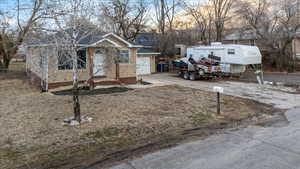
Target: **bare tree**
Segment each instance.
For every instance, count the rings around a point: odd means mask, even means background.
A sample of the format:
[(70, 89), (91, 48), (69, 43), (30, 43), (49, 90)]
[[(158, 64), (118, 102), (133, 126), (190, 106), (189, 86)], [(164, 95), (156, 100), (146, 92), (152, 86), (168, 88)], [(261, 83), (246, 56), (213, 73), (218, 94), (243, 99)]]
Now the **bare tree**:
[(183, 3), (179, 0), (154, 0), (153, 2), (155, 9), (155, 21), (157, 25), (158, 29), (158, 30), (161, 34), (165, 34), (166, 31), (172, 31), (173, 29), (173, 25), (175, 17), (178, 11), (177, 8)]
[(295, 0), (282, 0), (275, 2), (268, 0), (260, 0), (256, 3), (246, 2), (240, 3), (240, 8), (239, 12), (245, 20), (249, 28), (254, 31), (255, 34), (260, 41), (260, 44), (268, 50), (271, 54), (272, 60), (271, 60), (279, 69), (283, 69), (284, 65), (290, 65), (290, 62), (294, 60), (290, 51), (291, 45), (297, 34), (300, 28), (300, 24), (297, 20), (297, 13), (295, 9)]
[(112, 0), (111, 3), (102, 3), (101, 7), (103, 11), (103, 15), (109, 22), (113, 28), (114, 32), (119, 35), (129, 40), (135, 40), (136, 36), (145, 28), (145, 24), (146, 22), (145, 18), (147, 10), (147, 3), (143, 0), (138, 0), (137, 2), (133, 2), (130, 0)]
[(213, 11), (211, 6), (209, 5), (204, 5), (199, 3), (193, 4), (184, 3), (184, 7), (188, 14), (192, 16), (196, 24), (196, 28), (194, 28), (200, 32), (200, 40), (205, 44), (210, 44), (212, 40), (212, 36), (213, 22), (214, 21), (213, 16)]
[[(18, 47), (22, 44), (28, 33), (34, 25), (42, 18), (47, 16), (47, 11), (45, 5), (45, 0), (33, 0), (28, 4), (24, 4), (20, 5), (20, 1), (18, 0), (15, 8), (16, 10), (13, 15), (9, 12), (4, 11), (0, 12), (0, 52), (3, 57), (3, 64), (0, 60), (0, 67), (1, 65), (6, 69), (8, 69), (11, 58), (17, 53)], [(25, 17), (28, 13), (29, 17)]]
[(97, 27), (89, 22), (94, 16), (93, 8), (93, 4), (90, 2), (82, 0), (61, 0), (55, 2), (55, 7), (53, 11), (52, 11), (54, 22), (56, 26), (57, 32), (53, 37), (53, 41), (55, 42), (55, 47), (58, 54), (58, 64), (63, 65), (61, 69), (67, 68), (72, 69), (73, 75), (73, 105), (74, 117), (76, 121), (81, 122), (81, 114), (79, 96), (79, 69), (86, 65), (86, 61), (81, 59), (79, 56), (80, 51), (85, 48), (81, 43), (82, 40), (92, 35), (97, 31)]
[(232, 8), (234, 1), (235, 0), (210, 0), (213, 6), (213, 9), (214, 13), (213, 13), (215, 25), (216, 37), (216, 41), (222, 42), (220, 41), (222, 41), (225, 24), (226, 22), (229, 18), (229, 13)]
[[(55, 45), (56, 51), (58, 55), (58, 66), (61, 66), (63, 68), (72, 69), (73, 77), (73, 87), (72, 91), (73, 95), (73, 103), (74, 119), (79, 122), (81, 121), (81, 109), (79, 97), (79, 69), (86, 67), (86, 57), (85, 60), (81, 58), (81, 54), (82, 50), (86, 49), (85, 43), (82, 42), (91, 39), (97, 40), (97, 36), (98, 37), (103, 33), (101, 27), (93, 23), (94, 19), (98, 16), (98, 12), (96, 8), (93, 8), (97, 5), (85, 0), (61, 0), (56, 2), (56, 7), (54, 11), (52, 11), (53, 15), (54, 22), (56, 26), (56, 32), (51, 38)], [(97, 49), (98, 47), (100, 53), (104, 53), (106, 56), (102, 62), (105, 64), (103, 67), (99, 68), (93, 73), (97, 73), (99, 71), (105, 71), (105, 69), (110, 69), (112, 64), (116, 64), (117, 74), (119, 74), (118, 66), (120, 59), (119, 50), (115, 47), (111, 45), (105, 44), (97, 44)], [(93, 75), (85, 82), (91, 82), (94, 76)], [(94, 87), (92, 83), (89, 84), (92, 89)], [(116, 75), (117, 80), (120, 78)]]
[(157, 25), (158, 30), (160, 37), (159, 44), (159, 48), (162, 56), (166, 57), (168, 54), (169, 56), (173, 55), (172, 49), (173, 51), (174, 43), (174, 39), (176, 35), (176, 33), (173, 28), (174, 23), (176, 14), (178, 13), (178, 9), (183, 1), (177, 0), (153, 0), (155, 9), (155, 16), (154, 20)]

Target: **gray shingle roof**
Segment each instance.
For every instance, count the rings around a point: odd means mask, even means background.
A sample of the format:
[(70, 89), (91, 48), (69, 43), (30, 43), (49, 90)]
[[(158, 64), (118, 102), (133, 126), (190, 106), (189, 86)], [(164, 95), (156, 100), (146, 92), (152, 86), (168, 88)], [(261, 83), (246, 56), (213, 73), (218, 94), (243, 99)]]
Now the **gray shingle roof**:
[(138, 35), (136, 39), (136, 43), (144, 46), (149, 46), (153, 47), (157, 46), (158, 43), (159, 45), (159, 39), (158, 34), (152, 33), (142, 33)]
[[(63, 32), (57, 32), (57, 33), (45, 36), (42, 38), (32, 38), (28, 40), (27, 45), (32, 45), (51, 44), (55, 42), (55, 41), (59, 41), (61, 44), (63, 41), (67, 41), (72, 32), (68, 30), (67, 30)], [(105, 32), (94, 30), (89, 31), (88, 29), (85, 29), (81, 31), (74, 31), (79, 34), (77, 39), (76, 39), (80, 45), (90, 45), (95, 43), (105, 38), (103, 36), (107, 34), (107, 32)], [(127, 41), (129, 43), (133, 45), (135, 45), (134, 43)]]
[(160, 53), (151, 48), (139, 48), (137, 51), (138, 55), (140, 53), (147, 54), (158, 53)]

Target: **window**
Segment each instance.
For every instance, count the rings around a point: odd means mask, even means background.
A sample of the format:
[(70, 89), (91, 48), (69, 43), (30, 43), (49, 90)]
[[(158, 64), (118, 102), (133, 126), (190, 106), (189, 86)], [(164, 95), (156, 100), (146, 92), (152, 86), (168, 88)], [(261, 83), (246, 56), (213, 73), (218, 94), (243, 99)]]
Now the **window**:
[[(73, 69), (73, 65), (72, 58), (70, 54), (70, 51), (66, 50), (59, 50), (58, 53), (58, 69), (61, 70), (68, 70)], [(86, 67), (86, 50), (84, 49), (77, 51), (77, 55), (78, 69), (85, 69)]]
[(119, 59), (119, 63), (129, 63), (129, 50), (119, 50), (119, 55), (120, 53)]
[(78, 68), (81, 69), (85, 69), (86, 67), (86, 65), (87, 61), (86, 63), (87, 58), (86, 60), (87, 56), (85, 55), (87, 54), (86, 49), (82, 49), (82, 50), (77, 51), (78, 61)]
[(234, 55), (235, 53), (235, 49), (228, 49), (228, 54)]
[(181, 55), (181, 48), (177, 48), (176, 51), (176, 55)]

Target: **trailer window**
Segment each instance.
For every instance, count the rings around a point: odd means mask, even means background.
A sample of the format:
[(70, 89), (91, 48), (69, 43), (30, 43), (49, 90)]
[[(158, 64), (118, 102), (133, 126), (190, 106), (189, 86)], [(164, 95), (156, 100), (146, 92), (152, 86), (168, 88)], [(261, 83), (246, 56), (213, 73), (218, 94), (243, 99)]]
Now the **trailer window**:
[(235, 53), (235, 49), (228, 49), (228, 54), (234, 55)]
[(181, 48), (177, 48), (176, 51), (176, 55), (181, 55)]

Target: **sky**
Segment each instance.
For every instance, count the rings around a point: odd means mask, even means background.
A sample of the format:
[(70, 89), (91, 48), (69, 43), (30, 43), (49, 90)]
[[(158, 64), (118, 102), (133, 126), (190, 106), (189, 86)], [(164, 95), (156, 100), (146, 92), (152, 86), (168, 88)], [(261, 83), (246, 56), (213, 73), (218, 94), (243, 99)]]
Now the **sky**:
[[(14, 21), (16, 17), (16, 6), (17, 0), (0, 0), (0, 12), (9, 12), (10, 16), (9, 14), (10, 18), (9, 19), (11, 24), (16, 24), (16, 21)], [(148, 16), (149, 18), (149, 23), (154, 22), (151, 20), (155, 20), (155, 9), (153, 5), (153, 1), (155, 0), (145, 0), (145, 2), (147, 2), (149, 6)], [(33, 0), (19, 0), (20, 4), (21, 9), (22, 8), (26, 7), (26, 3), (28, 5)], [(186, 2), (191, 3), (195, 3), (195, 1), (198, 5), (200, 3), (198, 2), (203, 3), (208, 0), (185, 0)], [(22, 10), (23, 13), (21, 13), (21, 20), (24, 19), (26, 20), (26, 17), (28, 14), (28, 10)], [(94, 1), (100, 2), (108, 2), (112, 0), (96, 0)], [(134, 3), (139, 0), (130, 0), (131, 3)], [(178, 8), (179, 12), (180, 11), (184, 9)], [(92, 1), (94, 0), (86, 0), (88, 1)], [(25, 18), (23, 18), (24, 16)]]
[(13, 7), (15, 2), (13, 1), (15, 0), (0, 0), (0, 10), (6, 10)]

